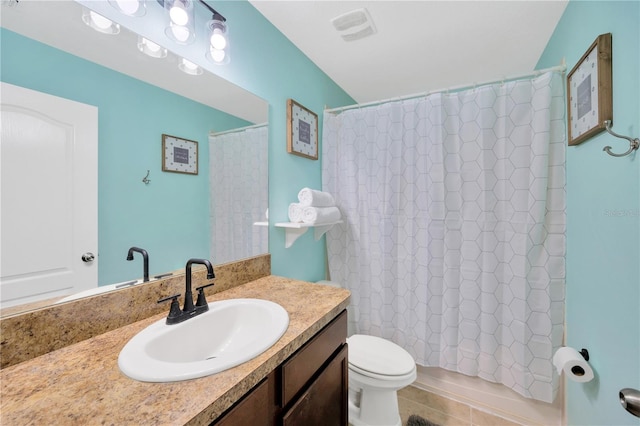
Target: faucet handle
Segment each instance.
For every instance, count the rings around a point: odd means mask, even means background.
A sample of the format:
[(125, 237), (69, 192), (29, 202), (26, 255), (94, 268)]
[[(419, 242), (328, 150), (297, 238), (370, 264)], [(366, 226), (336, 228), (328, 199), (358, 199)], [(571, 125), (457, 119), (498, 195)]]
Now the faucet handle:
[(167, 322), (181, 316), (182, 312), (179, 305), (178, 298), (181, 294), (174, 294), (176, 295), (169, 296), (161, 299), (156, 302), (161, 303), (171, 300), (170, 312), (167, 317)]
[(204, 289), (206, 288), (214, 285), (214, 283), (210, 283), (196, 288), (198, 292), (197, 302), (196, 303), (196, 307), (204, 306), (208, 305), (205, 294), (204, 293)]

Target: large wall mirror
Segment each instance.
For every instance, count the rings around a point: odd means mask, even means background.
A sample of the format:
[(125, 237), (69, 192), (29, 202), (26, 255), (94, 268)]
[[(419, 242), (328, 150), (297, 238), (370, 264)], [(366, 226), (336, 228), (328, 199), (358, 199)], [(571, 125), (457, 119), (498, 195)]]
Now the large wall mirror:
[[(1, 78), (4, 82), (98, 107), (97, 220), (98, 246), (96, 255), (97, 281), (92, 287), (111, 288), (143, 278), (143, 258), (135, 252), (133, 261), (126, 261), (129, 248), (138, 247), (148, 251), (150, 278), (183, 268), (189, 258), (209, 258), (214, 265), (267, 253), (268, 175), (267, 171), (268, 105), (266, 101), (205, 70), (200, 76), (184, 73), (178, 66), (182, 59), (170, 50), (161, 58), (148, 57), (138, 50), (139, 36), (121, 26), (118, 35), (101, 34), (82, 22), (83, 6), (76, 2), (27, 1), (3, 7), (1, 18), (2, 29)], [(198, 142), (198, 175), (162, 171), (162, 134)], [(2, 298), (2, 316), (56, 302), (74, 292), (59, 289), (14, 301)], [(34, 257), (48, 255), (39, 251), (38, 241), (26, 241)], [(2, 237), (2, 254), (17, 250)], [(2, 228), (13, 226), (3, 218)], [(6, 293), (0, 282), (0, 295)], [(3, 182), (12, 179), (2, 174)]]

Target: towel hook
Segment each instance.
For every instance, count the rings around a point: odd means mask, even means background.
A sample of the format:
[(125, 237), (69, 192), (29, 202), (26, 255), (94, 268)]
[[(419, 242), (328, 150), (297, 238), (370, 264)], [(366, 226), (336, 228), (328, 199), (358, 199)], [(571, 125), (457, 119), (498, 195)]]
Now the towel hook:
[(611, 151), (611, 146), (606, 146), (602, 149), (608, 154), (615, 157), (621, 157), (626, 156), (636, 150), (640, 147), (640, 139), (638, 138), (633, 139), (630, 137), (624, 136), (616, 133), (611, 130), (611, 120), (605, 120), (604, 123), (606, 131), (615, 137), (625, 139), (630, 142), (630, 146), (629, 150), (621, 154), (616, 154)]
[(148, 179), (150, 172), (151, 171), (147, 170), (147, 174), (146, 175), (142, 180), (143, 183), (148, 184), (150, 183), (150, 179)]

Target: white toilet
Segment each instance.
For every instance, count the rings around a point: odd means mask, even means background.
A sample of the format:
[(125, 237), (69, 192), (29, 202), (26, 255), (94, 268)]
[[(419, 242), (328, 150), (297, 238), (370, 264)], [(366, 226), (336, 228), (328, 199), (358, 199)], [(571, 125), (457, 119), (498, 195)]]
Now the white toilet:
[[(416, 363), (412, 356), (398, 345), (385, 339), (373, 336), (357, 334), (351, 335), (353, 322), (349, 320), (350, 335), (347, 339), (348, 347), (349, 403), (349, 423), (354, 426), (402, 426), (398, 408), (397, 391), (413, 383), (416, 378)], [(336, 282), (326, 281), (322, 281), (318, 283), (338, 287)]]
[(348, 338), (349, 412), (349, 423), (355, 426), (401, 426), (401, 421), (398, 408), (397, 391), (411, 384), (416, 378), (416, 366), (415, 361), (409, 353), (394, 343), (378, 337), (357, 334)]

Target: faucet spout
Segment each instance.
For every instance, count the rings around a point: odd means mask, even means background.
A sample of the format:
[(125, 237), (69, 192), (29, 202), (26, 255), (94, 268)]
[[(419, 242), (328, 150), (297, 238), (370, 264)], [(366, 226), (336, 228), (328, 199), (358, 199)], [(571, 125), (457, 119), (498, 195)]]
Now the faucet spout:
[(133, 261), (133, 252), (139, 252), (143, 257), (143, 282), (149, 282), (149, 259), (147, 251), (141, 248), (135, 247), (131, 247), (128, 252), (126, 260), (129, 261)]
[(195, 289), (199, 292), (196, 306), (193, 302), (192, 285), (192, 264), (199, 264), (205, 265), (207, 269), (207, 280), (215, 278), (213, 267), (209, 260), (193, 258), (187, 261), (186, 265), (185, 288), (185, 297), (183, 309), (181, 311), (177, 299), (181, 295), (178, 294), (160, 299), (158, 303), (165, 302), (171, 300), (171, 305), (170, 312), (166, 320), (166, 324), (170, 325), (180, 323), (205, 312), (209, 309), (204, 290), (205, 288), (215, 285), (212, 283), (206, 284)]
[(205, 259), (189, 259), (186, 264), (186, 278), (185, 299), (184, 303), (183, 312), (191, 312), (195, 310), (195, 307), (193, 303), (192, 286), (192, 264), (201, 264), (206, 266), (207, 270), (207, 279), (211, 279), (215, 278), (213, 267), (209, 260)]

